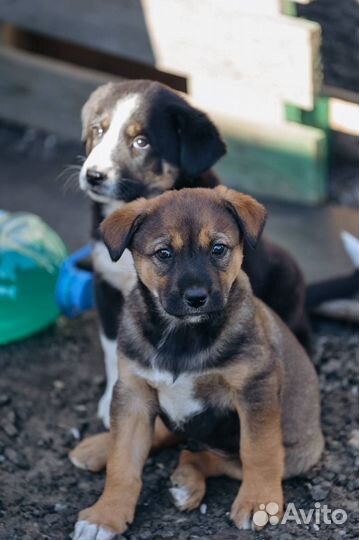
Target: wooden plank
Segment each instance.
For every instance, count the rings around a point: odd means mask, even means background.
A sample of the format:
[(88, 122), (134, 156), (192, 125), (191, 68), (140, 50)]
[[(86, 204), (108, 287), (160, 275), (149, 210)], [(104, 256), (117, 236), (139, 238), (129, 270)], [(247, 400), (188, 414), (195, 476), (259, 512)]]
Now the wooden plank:
[(99, 85), (108, 81), (109, 76), (92, 70), (77, 68), (60, 61), (52, 61), (27, 53), (0, 46), (0, 116), (11, 121), (30, 125), (71, 138), (79, 139), (81, 131), (80, 120), (80, 110), (91, 92)]
[[(221, 2), (217, 0), (202, 0), (198, 3), (191, 0), (172, 1), (160, 0), (108, 0), (104, 3), (99, 0), (63, 0), (57, 3), (40, 0), (3, 0), (0, 4), (0, 19), (39, 32), (116, 54), (155, 66), (160, 69), (190, 78), (194, 89), (205, 81), (220, 78), (223, 86), (235, 88), (245, 82), (262, 87), (263, 92), (269, 92), (285, 101), (309, 110), (313, 107), (313, 97), (320, 85), (319, 55), (320, 27), (315, 22), (274, 14), (275, 0), (263, 0), (263, 16), (248, 14), (252, 1), (228, 0)], [(273, 16), (267, 16), (271, 11)]]
[(323, 95), (317, 98), (314, 107), (312, 111), (304, 111), (295, 107), (287, 106), (286, 111), (286, 117), (289, 121), (293, 121), (327, 130), (334, 130), (348, 135), (359, 136), (359, 94), (357, 93), (330, 87), (323, 87)]
[[(243, 15), (235, 2), (224, 2), (220, 3), (216, 0), (204, 0), (194, 3), (190, 0), (171, 2), (167, 0), (143, 0), (145, 15), (158, 67), (166, 71), (174, 71), (189, 77), (189, 86), (191, 95), (196, 98), (197, 81), (210, 81), (219, 77), (225, 88), (232, 87), (234, 92), (245, 81), (255, 84), (285, 101), (310, 110), (314, 103), (314, 97), (321, 85), (321, 77), (319, 53), (321, 35), (320, 26), (310, 21), (280, 15), (271, 17)], [(177, 23), (185, 20), (185, 24)]]
[(245, 121), (260, 122), (272, 125), (273, 126), (282, 124), (285, 120), (285, 108), (282, 99), (278, 96), (266, 91), (253, 82), (243, 81), (239, 81), (234, 84), (229, 84), (223, 83), (222, 79), (201, 79), (195, 78), (190, 82), (191, 98), (193, 105), (206, 110), (215, 115), (225, 116), (230, 115), (232, 119), (233, 123)]
[(245, 123), (233, 125), (229, 119), (215, 118), (223, 133), (228, 149), (228, 154), (219, 162), (217, 169), (224, 182), (230, 186), (240, 189), (257, 196), (304, 203), (311, 205), (323, 202), (326, 197), (327, 157), (327, 146), (325, 132), (319, 129), (293, 124), (285, 124), (274, 128), (263, 124)]
[(358, 136), (359, 134), (359, 108), (358, 103), (353, 103), (335, 98), (329, 98), (328, 103), (329, 127), (334, 130), (351, 135)]
[(140, 0), (107, 0), (103, 2), (99, 0), (63, 0), (56, 2), (45, 0), (0, 0), (0, 20), (40, 33), (66, 40), (72, 43), (79, 43), (105, 52), (112, 53), (153, 65), (155, 60)]

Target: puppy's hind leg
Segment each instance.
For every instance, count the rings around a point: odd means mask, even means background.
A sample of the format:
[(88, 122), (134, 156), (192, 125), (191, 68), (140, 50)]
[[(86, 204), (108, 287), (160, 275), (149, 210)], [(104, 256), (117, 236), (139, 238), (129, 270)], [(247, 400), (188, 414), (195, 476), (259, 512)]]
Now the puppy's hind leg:
[(108, 458), (110, 439), (110, 432), (100, 433), (100, 434), (88, 437), (79, 443), (69, 454), (69, 458), (73, 465), (78, 468), (95, 472), (99, 472), (105, 468)]
[(205, 451), (193, 453), (187, 450), (183, 450), (180, 456), (179, 464), (171, 477), (172, 488), (170, 488), (171, 494), (178, 509), (182, 511), (191, 511), (198, 507), (201, 503), (205, 494), (206, 488), (206, 478), (225, 475), (237, 479), (242, 479), (242, 470), (240, 464), (239, 459), (233, 459), (225, 458), (209, 451)]
[(105, 427), (109, 430), (110, 422), (110, 408), (113, 388), (118, 378), (117, 340), (115, 339), (110, 339), (100, 332), (100, 338), (104, 354), (104, 358), (106, 375), (106, 389), (98, 404), (97, 416), (102, 420)]

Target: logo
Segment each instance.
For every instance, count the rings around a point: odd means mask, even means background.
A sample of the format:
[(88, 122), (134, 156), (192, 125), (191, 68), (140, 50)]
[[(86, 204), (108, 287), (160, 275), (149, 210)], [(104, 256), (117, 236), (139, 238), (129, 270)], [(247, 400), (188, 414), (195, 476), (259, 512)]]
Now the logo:
[(254, 524), (259, 527), (263, 527), (268, 524), (275, 525), (279, 524), (283, 525), (289, 522), (294, 522), (299, 525), (307, 525), (311, 523), (318, 525), (325, 524), (343, 525), (347, 520), (348, 516), (346, 511), (342, 509), (330, 509), (326, 504), (322, 506), (319, 502), (314, 503), (314, 508), (310, 508), (309, 510), (297, 509), (294, 503), (289, 503), (281, 520), (277, 516), (279, 509), (278, 503), (273, 502), (259, 505), (259, 510), (255, 512), (252, 519)]

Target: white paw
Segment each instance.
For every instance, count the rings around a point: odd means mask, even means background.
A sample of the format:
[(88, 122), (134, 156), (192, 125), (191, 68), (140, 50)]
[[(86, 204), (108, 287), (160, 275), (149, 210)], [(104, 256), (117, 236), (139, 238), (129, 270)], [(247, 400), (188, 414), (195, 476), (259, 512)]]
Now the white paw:
[(112, 395), (112, 386), (111, 389), (107, 389), (102, 397), (99, 402), (97, 411), (97, 415), (102, 421), (104, 425), (108, 430), (110, 426), (110, 410)]
[(169, 489), (169, 490), (173, 498), (175, 506), (179, 509), (181, 510), (186, 504), (189, 498), (189, 494), (188, 490), (184, 487), (173, 487)]
[(73, 540), (110, 540), (116, 537), (116, 533), (111, 530), (100, 525), (94, 524), (84, 520), (81, 520), (76, 523), (73, 536)]
[(69, 455), (69, 458), (72, 464), (77, 468), (84, 470), (88, 470), (85, 464), (80, 461), (75, 457), (71, 455), (71, 452)]

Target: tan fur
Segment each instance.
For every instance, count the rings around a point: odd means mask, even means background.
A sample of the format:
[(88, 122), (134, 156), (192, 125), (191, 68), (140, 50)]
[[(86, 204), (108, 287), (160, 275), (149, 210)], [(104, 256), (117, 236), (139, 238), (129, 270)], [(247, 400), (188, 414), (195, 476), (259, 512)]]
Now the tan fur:
[(232, 190), (221, 185), (215, 188), (216, 193), (234, 207), (244, 224), (248, 235), (256, 241), (262, 231), (266, 218), (267, 213), (263, 205), (262, 205), (252, 197)]
[[(69, 457), (71, 461), (76, 467), (94, 472), (101, 472), (106, 466), (109, 454), (109, 449), (111, 437), (109, 432), (105, 432), (96, 435), (90, 436), (82, 441), (70, 452)], [(181, 438), (175, 435), (167, 429), (160, 418), (156, 417), (155, 422), (151, 452), (156, 452), (162, 448), (174, 446), (180, 442)]]
[[(217, 338), (208, 349), (192, 352), (198, 366), (211, 366), (207, 361), (223, 354), (231, 338), (238, 346), (229, 361), (191, 372), (180, 373), (176, 379), (165, 369), (161, 372), (155, 363), (160, 351), (145, 338), (140, 320), (151, 314), (143, 301), (139, 288), (135, 288), (129, 301), (127, 315), (122, 320), (122, 331), (132, 343), (141, 344), (139, 355), (153, 359), (153, 364), (120, 354), (119, 368), (121, 384), (116, 387), (112, 408), (110, 453), (108, 458), (105, 490), (97, 504), (80, 514), (80, 518), (108, 527), (121, 534), (132, 521), (141, 486), (141, 471), (152, 444), (155, 416), (161, 412), (172, 413), (172, 422), (180, 409), (179, 422), (208, 408), (238, 414), (240, 425), (239, 455), (233, 456), (207, 450), (196, 454), (186, 451), (182, 453), (178, 467), (172, 476), (173, 494), (179, 489), (184, 489), (185, 499), (176, 501), (180, 510), (192, 510), (200, 504), (205, 493), (206, 477), (226, 474), (243, 481), (232, 506), (231, 518), (239, 528), (245, 528), (261, 505), (270, 502), (278, 503), (278, 518), (283, 512), (282, 478), (305, 472), (319, 457), (324, 444), (319, 422), (319, 395), (315, 372), (304, 351), (279, 318), (260, 301), (254, 298), (248, 278), (241, 269), (243, 244), (238, 229), (251, 237), (252, 244), (257, 240), (265, 219), (265, 209), (252, 198), (223, 188), (211, 191), (202, 189), (168, 193), (147, 203), (140, 200), (115, 213), (104, 221), (102, 231), (111, 250), (121, 245), (136, 219), (145, 214), (143, 224), (136, 233), (132, 248), (136, 268), (141, 281), (153, 294), (156, 300), (164, 295), (173, 278), (170, 272), (164, 272), (152, 256), (153, 246), (167, 235), (173, 246), (177, 241), (177, 249), (184, 249), (187, 241), (192, 241), (191, 231), (198, 231), (197, 240), (202, 250), (209, 247), (218, 233), (230, 247), (225, 265), (215, 267), (212, 262), (205, 262), (212, 273), (212, 282), (235, 301), (226, 305), (227, 318)], [(175, 405), (177, 388), (186, 398), (187, 408)], [(173, 235), (173, 224), (178, 224), (178, 235)], [(171, 325), (181, 324), (172, 316)], [(238, 224), (233, 217), (233, 211), (238, 213)], [(298, 390), (298, 383), (303, 389), (303, 396)]]
[(184, 243), (183, 239), (179, 231), (173, 230), (174, 231), (170, 231), (171, 237), (171, 242), (173, 247), (176, 251), (180, 251), (183, 247)]
[(140, 123), (136, 122), (135, 122), (133, 123), (132, 123), (127, 127), (126, 132), (129, 136), (133, 138), (139, 135), (143, 132), (143, 127)]

